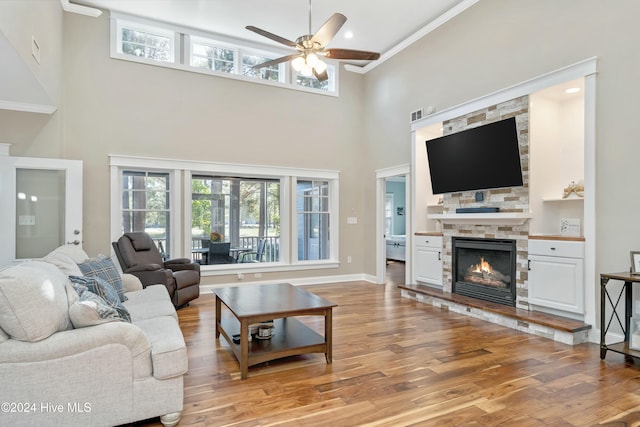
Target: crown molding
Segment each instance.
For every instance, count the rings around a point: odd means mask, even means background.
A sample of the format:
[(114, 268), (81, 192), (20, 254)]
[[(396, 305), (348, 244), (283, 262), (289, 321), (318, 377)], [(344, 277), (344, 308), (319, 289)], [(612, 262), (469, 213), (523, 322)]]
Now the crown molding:
[(74, 13), (88, 16), (93, 17), (98, 17), (102, 15), (102, 11), (100, 9), (94, 8), (72, 3), (68, 0), (60, 0), (62, 7), (65, 12)]
[(381, 55), (378, 60), (369, 62), (366, 66), (359, 66), (348, 64), (344, 65), (345, 70), (361, 74), (365, 74), (393, 57), (427, 35), (475, 4), (481, 0), (464, 0), (441, 15), (416, 32), (411, 35)]

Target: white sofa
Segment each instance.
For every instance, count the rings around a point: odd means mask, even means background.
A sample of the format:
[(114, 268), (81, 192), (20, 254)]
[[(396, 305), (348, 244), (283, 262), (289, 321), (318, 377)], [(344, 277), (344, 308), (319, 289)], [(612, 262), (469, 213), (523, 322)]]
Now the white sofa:
[[(187, 371), (187, 351), (175, 310), (164, 285), (154, 285), (143, 288), (136, 276), (122, 275), (126, 300), (123, 304), (131, 315), (131, 323), (96, 317), (95, 322), (90, 319), (97, 313), (78, 303), (78, 297), (70, 283), (64, 264), (74, 257), (66, 248), (49, 257), (0, 270), (0, 425), (17, 426), (112, 426), (160, 416), (161, 422), (168, 427), (178, 423), (183, 406), (183, 376)], [(77, 308), (83, 311), (79, 321)]]

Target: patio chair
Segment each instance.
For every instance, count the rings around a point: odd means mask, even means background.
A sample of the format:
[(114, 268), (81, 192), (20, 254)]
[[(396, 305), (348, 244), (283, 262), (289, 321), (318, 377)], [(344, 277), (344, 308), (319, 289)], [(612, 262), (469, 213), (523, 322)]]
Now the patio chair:
[(243, 253), (240, 258), (239, 262), (244, 263), (252, 263), (263, 262), (264, 255), (266, 244), (266, 239), (260, 239), (257, 244), (256, 250)]

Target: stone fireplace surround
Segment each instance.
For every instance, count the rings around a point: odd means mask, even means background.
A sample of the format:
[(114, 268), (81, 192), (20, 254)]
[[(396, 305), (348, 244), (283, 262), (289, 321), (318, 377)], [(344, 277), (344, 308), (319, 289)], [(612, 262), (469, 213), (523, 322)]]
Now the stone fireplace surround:
[[(443, 214), (453, 214), (457, 208), (482, 207), (500, 207), (500, 213), (529, 213), (529, 97), (527, 95), (480, 110), (443, 122), (445, 135), (512, 117), (516, 118), (524, 186), (489, 190), (484, 191), (484, 201), (476, 202), (475, 192), (468, 191), (443, 195)], [(467, 237), (516, 240), (516, 308), (528, 309), (527, 271), (529, 225), (525, 219), (519, 223), (500, 222), (496, 220), (489, 224), (460, 223), (446, 222), (442, 226), (443, 242), (443, 291), (452, 293), (452, 237)]]

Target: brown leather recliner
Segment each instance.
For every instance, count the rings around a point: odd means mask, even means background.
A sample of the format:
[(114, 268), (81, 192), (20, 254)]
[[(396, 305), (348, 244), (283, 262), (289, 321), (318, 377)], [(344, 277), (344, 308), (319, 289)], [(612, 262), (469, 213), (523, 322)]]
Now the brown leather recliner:
[(180, 307), (199, 297), (200, 265), (187, 258), (179, 258), (163, 261), (161, 254), (150, 236), (143, 232), (124, 233), (117, 241), (112, 243), (115, 252), (124, 273), (132, 274), (138, 277), (142, 283), (143, 287), (154, 284), (164, 284), (167, 288), (172, 301), (175, 307)]

